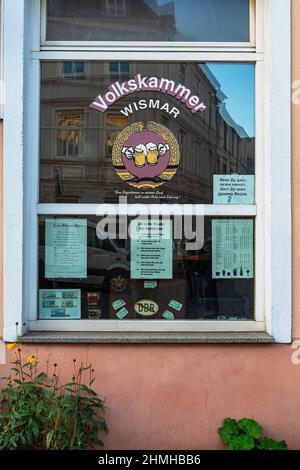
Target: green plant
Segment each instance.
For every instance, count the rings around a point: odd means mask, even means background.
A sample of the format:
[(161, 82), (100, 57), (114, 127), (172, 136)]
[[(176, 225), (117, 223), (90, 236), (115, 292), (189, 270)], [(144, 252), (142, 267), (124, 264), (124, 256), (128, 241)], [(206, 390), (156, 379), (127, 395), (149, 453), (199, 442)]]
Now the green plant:
[(61, 450), (77, 450), (104, 446), (99, 436), (101, 432), (109, 432), (105, 418), (105, 403), (92, 388), (95, 379), (92, 365), (85, 366), (82, 364), (78, 367), (73, 359), (74, 369), (72, 381), (60, 386), (58, 364), (53, 364), (53, 369), (49, 375), (49, 361), (46, 371), (39, 371), (39, 363), (37, 355), (33, 354), (23, 361), (20, 347), (15, 343), (10, 343), (7, 347), (15, 352), (11, 376), (2, 378), (6, 382), (0, 398), (0, 449), (38, 449)]
[(287, 450), (287, 445), (285, 441), (276, 441), (271, 438), (262, 436), (264, 429), (254, 420), (246, 418), (236, 420), (229, 417), (225, 418), (222, 426), (217, 430), (223, 443), (226, 445), (228, 450)]

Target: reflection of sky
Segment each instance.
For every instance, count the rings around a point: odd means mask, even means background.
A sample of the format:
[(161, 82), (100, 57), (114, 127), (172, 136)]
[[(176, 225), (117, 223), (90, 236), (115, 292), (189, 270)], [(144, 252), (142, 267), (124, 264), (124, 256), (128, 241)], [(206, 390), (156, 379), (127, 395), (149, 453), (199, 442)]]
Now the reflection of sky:
[(254, 101), (255, 97), (254, 84), (254, 65), (250, 64), (238, 64), (232, 63), (228, 64), (220, 63), (205, 63), (221, 85), (221, 89), (227, 97), (226, 102), (225, 100), (227, 110), (235, 122), (242, 126), (250, 137), (254, 137), (254, 113), (255, 105)]
[[(237, 41), (245, 41), (249, 40), (249, 30), (248, 26), (249, 10), (249, 0), (168, 0), (156, 0), (159, 6), (174, 2), (176, 23), (177, 30), (180, 35), (177, 40), (183, 39), (193, 40), (220, 41), (224, 40)], [(240, 19), (245, 18), (246, 22)]]

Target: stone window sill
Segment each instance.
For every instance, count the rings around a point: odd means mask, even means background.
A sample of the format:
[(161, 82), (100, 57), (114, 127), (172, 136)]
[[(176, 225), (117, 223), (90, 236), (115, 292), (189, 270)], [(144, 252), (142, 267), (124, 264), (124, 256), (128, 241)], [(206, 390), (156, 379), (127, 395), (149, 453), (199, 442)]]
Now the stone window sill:
[(227, 332), (222, 333), (218, 332), (188, 333), (163, 333), (159, 332), (155, 333), (144, 332), (146, 333), (126, 332), (119, 333), (95, 332), (30, 332), (18, 338), (19, 343), (83, 343), (90, 344), (88, 343), (101, 344), (105, 343), (128, 344), (170, 344), (174, 343), (189, 344), (265, 344), (274, 343), (274, 338), (266, 333), (262, 332)]

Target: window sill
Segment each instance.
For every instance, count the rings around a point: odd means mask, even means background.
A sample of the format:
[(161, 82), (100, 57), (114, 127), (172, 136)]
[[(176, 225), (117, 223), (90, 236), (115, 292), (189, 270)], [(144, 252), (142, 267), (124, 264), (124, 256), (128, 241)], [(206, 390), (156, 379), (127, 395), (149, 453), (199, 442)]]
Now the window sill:
[(134, 332), (130, 333), (126, 332), (119, 333), (105, 332), (30, 332), (18, 338), (19, 343), (95, 343), (144, 344), (148, 343), (161, 344), (165, 343), (202, 344), (269, 344), (274, 343), (274, 338), (266, 333), (262, 332), (233, 332), (229, 333), (211, 332), (207, 332), (185, 333), (181, 332), (175, 333), (165, 333), (159, 332), (155, 333), (143, 332)]

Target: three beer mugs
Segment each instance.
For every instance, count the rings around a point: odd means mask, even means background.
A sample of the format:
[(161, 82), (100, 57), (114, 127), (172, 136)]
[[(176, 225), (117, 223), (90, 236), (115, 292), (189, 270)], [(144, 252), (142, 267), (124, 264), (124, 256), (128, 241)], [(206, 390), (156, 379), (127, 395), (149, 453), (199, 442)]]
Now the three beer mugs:
[(131, 147), (123, 147), (122, 152), (129, 160), (133, 159), (135, 166), (139, 168), (143, 167), (147, 164), (152, 166), (157, 165), (159, 157), (165, 155), (168, 150), (170, 150), (170, 146), (167, 144), (160, 144), (157, 146), (154, 142), (150, 142), (145, 145), (141, 144), (136, 145), (135, 148)]

